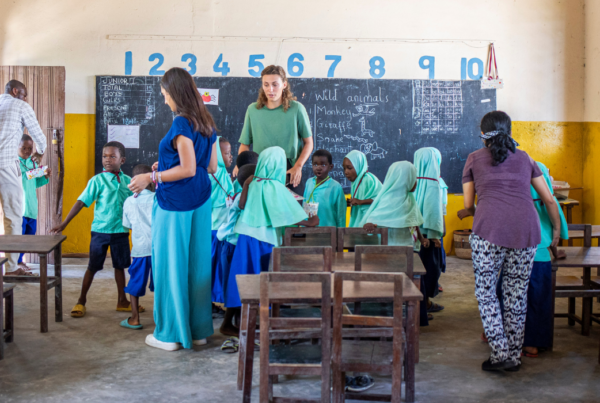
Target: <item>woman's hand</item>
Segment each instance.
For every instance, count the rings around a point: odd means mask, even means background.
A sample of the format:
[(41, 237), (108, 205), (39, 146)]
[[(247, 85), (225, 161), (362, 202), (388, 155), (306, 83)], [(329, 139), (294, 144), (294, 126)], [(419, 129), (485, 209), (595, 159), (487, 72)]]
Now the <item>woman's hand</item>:
[(140, 174), (142, 175), (137, 175), (133, 177), (128, 187), (133, 193), (141, 193), (152, 182), (151, 174)]
[(290, 183), (295, 187), (299, 185), (301, 181), (302, 175), (302, 166), (298, 167), (297, 165), (294, 165), (291, 169), (286, 172), (291, 175), (290, 176)]
[(373, 234), (375, 230), (377, 227), (377, 225), (372, 223), (366, 223), (363, 227), (369, 234)]
[(158, 171), (158, 162), (155, 162), (152, 166), (152, 171)]
[(554, 227), (553, 230), (553, 237), (552, 242), (550, 247), (552, 248), (556, 248), (557, 247), (560, 240), (560, 227), (558, 228)]

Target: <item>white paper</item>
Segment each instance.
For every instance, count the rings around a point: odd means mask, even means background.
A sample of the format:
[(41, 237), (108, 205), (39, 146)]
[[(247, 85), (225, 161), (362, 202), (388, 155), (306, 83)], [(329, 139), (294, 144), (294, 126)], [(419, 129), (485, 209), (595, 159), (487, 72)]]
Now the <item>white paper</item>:
[(491, 101), (490, 99), (485, 99), (481, 100), (481, 103), (487, 103)]
[(125, 148), (139, 148), (139, 139), (140, 125), (108, 125), (108, 141), (117, 141), (123, 144)]
[(218, 89), (197, 88), (200, 94), (201, 95), (205, 105), (218, 105), (219, 97), (219, 89)]

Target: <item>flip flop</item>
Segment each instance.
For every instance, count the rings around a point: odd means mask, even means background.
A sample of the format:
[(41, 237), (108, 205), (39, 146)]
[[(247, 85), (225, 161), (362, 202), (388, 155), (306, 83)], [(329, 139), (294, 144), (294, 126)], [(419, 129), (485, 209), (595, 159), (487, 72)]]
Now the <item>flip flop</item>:
[(482, 341), (486, 343), (490, 342), (489, 341), (484, 332), (483, 334), (482, 332), (481, 336), (480, 336)]
[(444, 310), (444, 307), (436, 303), (432, 303), (431, 307), (427, 309), (427, 312), (430, 313), (440, 312), (440, 311)]
[(538, 358), (539, 354), (534, 354), (523, 351), (522, 350), (521, 356), (531, 358)]
[(221, 349), (223, 351), (229, 353), (234, 353), (238, 352), (239, 348), (239, 339), (236, 337), (231, 337), (227, 339), (226, 339), (224, 343), (222, 344)]
[(26, 271), (22, 268), (18, 268), (18, 269), (12, 272), (9, 272), (5, 273), (5, 276), (29, 276), (33, 277), (40, 276), (37, 274)]
[(71, 312), (71, 316), (75, 318), (80, 318), (85, 316), (86, 312), (86, 308), (85, 306), (80, 304), (76, 304), (73, 308)]
[(120, 326), (130, 329), (137, 330), (143, 329), (143, 325), (132, 325), (128, 323), (128, 320), (131, 318), (127, 318), (120, 322)]
[[(117, 305), (116, 311), (121, 312), (130, 312), (132, 311), (131, 304), (130, 302), (130, 305), (126, 308), (118, 307)], [(140, 313), (145, 312), (145, 308), (141, 305), (139, 305), (138, 308), (138, 312)]]

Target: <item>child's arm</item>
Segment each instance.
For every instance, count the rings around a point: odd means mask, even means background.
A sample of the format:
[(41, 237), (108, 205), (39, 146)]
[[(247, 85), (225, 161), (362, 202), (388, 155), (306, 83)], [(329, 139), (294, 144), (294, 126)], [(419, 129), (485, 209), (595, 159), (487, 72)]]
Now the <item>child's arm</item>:
[(552, 254), (556, 260), (559, 260), (566, 259), (566, 252), (563, 250), (557, 250), (559, 249), (555, 246), (550, 246), (549, 248)]
[(247, 198), (250, 184), (254, 178), (254, 175), (251, 175), (244, 183), (242, 192), (240, 196), (239, 204), (239, 208), (243, 210), (245, 209), (245, 205), (247, 201)]
[(78, 200), (77, 200), (68, 214), (64, 221), (59, 225), (51, 229), (50, 232), (52, 234), (56, 234), (63, 231), (76, 215), (86, 206), (82, 201)]
[(308, 218), (310, 219), (304, 220), (294, 225), (310, 227), (314, 227), (318, 226), (319, 222), (319, 218), (316, 214), (315, 216)]
[(354, 198), (353, 198), (351, 199), (350, 200), (350, 204), (348, 204), (352, 206), (365, 205), (369, 205), (373, 203), (374, 199), (366, 199), (362, 200)]
[(49, 183), (49, 179), (51, 175), (51, 169), (48, 167), (45, 172), (46, 172), (44, 176), (39, 178), (36, 178), (36, 188), (38, 188), (44, 186)]
[(372, 223), (366, 223), (363, 227), (369, 234), (373, 234), (373, 233), (377, 227), (377, 225)]
[(423, 247), (428, 248), (430, 244), (430, 243), (429, 239), (425, 238), (421, 233), (419, 227), (416, 227), (418, 238), (420, 242)]

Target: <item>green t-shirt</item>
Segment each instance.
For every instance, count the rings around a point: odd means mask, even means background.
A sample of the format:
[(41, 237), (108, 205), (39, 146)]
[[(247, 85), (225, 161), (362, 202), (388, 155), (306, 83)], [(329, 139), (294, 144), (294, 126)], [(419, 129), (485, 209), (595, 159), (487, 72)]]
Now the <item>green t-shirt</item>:
[(301, 152), (302, 146), (302, 139), (312, 137), (309, 118), (305, 108), (301, 103), (295, 101), (291, 101), (290, 106), (285, 112), (282, 105), (274, 109), (269, 109), (265, 106), (261, 109), (256, 109), (256, 103), (252, 103), (248, 108), (246, 112), (244, 124), (239, 142), (246, 145), (253, 145), (253, 151), (260, 154), (264, 149), (275, 146), (283, 148), (290, 163), (294, 165)]
[(103, 172), (92, 177), (89, 181), (83, 193), (79, 196), (78, 200), (83, 202), (88, 208), (95, 202), (94, 216), (91, 231), (101, 233), (128, 233), (130, 229), (123, 227), (122, 223), (123, 215), (123, 208), (125, 200), (133, 194), (127, 186), (131, 182), (131, 178), (122, 172), (119, 175), (120, 181), (117, 180), (116, 175), (108, 172)]
[(19, 160), (22, 177), (22, 182), (24, 194), (23, 207), (23, 217), (38, 219), (38, 201), (36, 191), (36, 189), (49, 183), (49, 179), (44, 176), (39, 178), (28, 179), (25, 172), (35, 168), (34, 164), (30, 157), (26, 159), (19, 157)]

